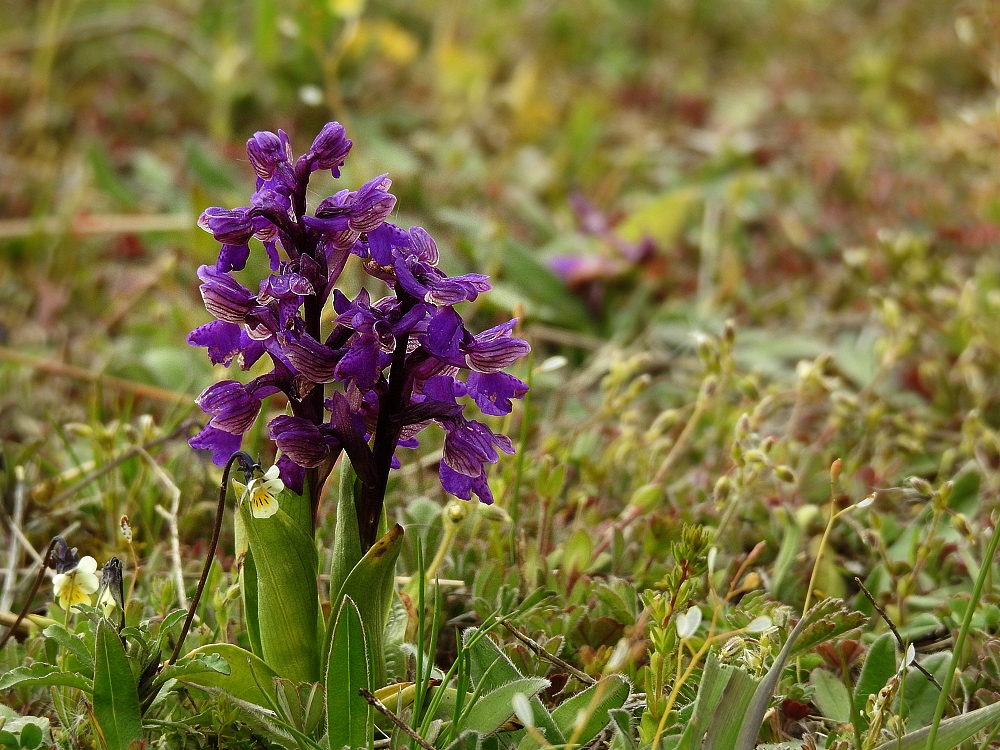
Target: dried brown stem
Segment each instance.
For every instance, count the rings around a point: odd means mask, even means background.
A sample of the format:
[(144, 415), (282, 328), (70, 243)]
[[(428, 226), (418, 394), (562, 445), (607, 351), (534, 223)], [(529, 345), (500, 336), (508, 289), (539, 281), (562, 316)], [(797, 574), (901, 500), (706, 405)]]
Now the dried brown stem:
[(569, 674), (575, 677), (585, 684), (590, 685), (597, 683), (595, 679), (556, 656), (550, 653), (537, 643), (519, 632), (513, 624), (508, 620), (503, 620), (502, 625), (522, 643), (542, 659), (565, 670)]

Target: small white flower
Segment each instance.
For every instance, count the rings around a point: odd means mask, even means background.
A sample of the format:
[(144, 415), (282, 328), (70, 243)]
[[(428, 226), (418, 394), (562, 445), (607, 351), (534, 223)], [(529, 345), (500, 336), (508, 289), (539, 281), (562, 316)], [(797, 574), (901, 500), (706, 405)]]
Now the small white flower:
[(745, 629), (747, 633), (761, 633), (768, 630), (772, 627), (772, 620), (767, 616), (763, 615), (757, 617), (748, 624)]
[(78, 604), (92, 604), (91, 596), (99, 589), (99, 580), (96, 574), (97, 566), (96, 560), (90, 556), (84, 556), (71, 572), (57, 574), (53, 579), (53, 592), (61, 608), (67, 611), (72, 606)]
[(263, 476), (251, 478), (249, 485), (244, 485), (237, 481), (233, 481), (240, 495), (240, 502), (248, 501), (252, 515), (256, 518), (267, 518), (272, 516), (280, 509), (277, 497), (284, 489), (284, 485), (279, 476), (279, 469), (277, 465), (272, 465)]
[(678, 636), (682, 639), (690, 638), (697, 630), (702, 620), (702, 612), (699, 607), (693, 606), (684, 613), (678, 616), (676, 620), (676, 625)]

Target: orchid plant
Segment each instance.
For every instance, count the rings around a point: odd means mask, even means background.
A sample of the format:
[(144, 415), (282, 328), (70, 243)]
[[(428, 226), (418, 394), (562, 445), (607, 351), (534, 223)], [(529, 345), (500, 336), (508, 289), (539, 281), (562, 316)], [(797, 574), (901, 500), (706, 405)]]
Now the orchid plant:
[[(287, 398), (289, 413), (271, 418), (267, 428), (281, 453), (277, 463), (283, 484), (294, 492), (307, 494), (314, 519), (323, 485), (340, 453), (346, 453), (362, 482), (358, 515), (363, 548), (373, 545), (390, 469), (398, 466), (396, 447), (415, 448), (417, 434), (434, 421), (446, 430), (439, 476), (445, 491), (468, 501), (473, 493), (485, 504), (493, 501), (486, 479), (486, 466), (498, 460), (498, 451), (513, 453), (510, 439), (467, 417), (460, 397), (469, 396), (486, 415), (506, 415), (527, 390), (526, 383), (501, 371), (530, 351), (527, 342), (513, 336), (514, 319), (473, 336), (455, 306), (491, 289), (485, 274), (449, 277), (438, 268), (439, 252), (434, 239), (421, 227), (400, 228), (386, 221), (396, 202), (386, 175), (377, 176), (355, 191), (341, 190), (307, 213), (307, 190), (312, 173), (328, 169), (336, 179), (352, 145), (339, 122), (325, 125), (307, 152), (294, 160), (288, 135), (258, 131), (247, 143), (247, 155), (258, 177), (250, 206), (232, 209), (208, 208), (198, 222), (223, 245), (216, 265), (199, 268), (203, 300), (216, 320), (193, 330), (188, 343), (206, 347), (212, 363), (249, 368), (266, 355), (272, 370), (246, 383), (226, 379), (209, 387), (196, 400), (211, 420), (190, 445), (212, 451), (214, 463), (222, 466), (241, 447), (242, 437), (258, 419), (263, 398), (280, 393)], [(352, 301), (335, 286), (352, 254), (369, 275), (385, 284), (387, 295), (375, 300), (364, 288)], [(269, 259), (271, 273), (254, 293), (233, 275), (246, 267), (252, 237), (261, 241)], [(324, 313), (332, 296), (332, 326), (324, 331)]]
[[(510, 439), (466, 415), (473, 402), (485, 415), (504, 416), (527, 391), (526, 383), (502, 371), (528, 352), (529, 344), (513, 335), (516, 319), (475, 335), (468, 330), (457, 307), (491, 289), (487, 276), (473, 273), (450, 277), (438, 268), (439, 252), (434, 239), (421, 227), (400, 228), (387, 220), (396, 203), (386, 174), (374, 178), (355, 191), (341, 190), (308, 210), (307, 193), (312, 173), (328, 169), (336, 179), (352, 145), (340, 123), (327, 123), (306, 153), (295, 159), (286, 133), (257, 132), (247, 143), (247, 154), (258, 178), (249, 207), (206, 209), (198, 224), (223, 244), (216, 265), (199, 268), (202, 298), (215, 320), (192, 330), (188, 343), (206, 348), (212, 363), (268, 370), (245, 383), (229, 378), (209, 386), (196, 400), (210, 420), (189, 444), (212, 452), (213, 462), (225, 468), (218, 518), (209, 557), (214, 556), (230, 467), (237, 463), (246, 482), (237, 482), (236, 551), (255, 674), (269, 674), (298, 683), (324, 681), (330, 701), (337, 692), (334, 682), (351, 671), (345, 638), (356, 644), (356, 625), (363, 634), (368, 688), (379, 689), (385, 680), (382, 634), (393, 593), (395, 561), (402, 542), (402, 528), (386, 528), (384, 501), (390, 470), (400, 467), (397, 448), (417, 448), (417, 434), (434, 422), (445, 430), (439, 472), (443, 489), (460, 499), (493, 503), (486, 470), (503, 453), (515, 452)], [(316, 521), (323, 489), (338, 459), (342, 467), (330, 582), (329, 618), (322, 617), (317, 594)], [(242, 450), (243, 437), (259, 419), (265, 398), (283, 395), (286, 411), (270, 418), (266, 430), (280, 453), (275, 465), (264, 469)], [(385, 294), (379, 296), (364, 288), (351, 300), (336, 284), (352, 256)], [(240, 280), (248, 265), (253, 238), (261, 242), (271, 271), (254, 292)], [(220, 686), (243, 700), (255, 701), (236, 671)], [(207, 565), (172, 660), (176, 660), (207, 575)], [(232, 659), (231, 645), (217, 644), (197, 651)], [(346, 708), (329, 704), (331, 721)], [(360, 700), (355, 689), (344, 700)]]

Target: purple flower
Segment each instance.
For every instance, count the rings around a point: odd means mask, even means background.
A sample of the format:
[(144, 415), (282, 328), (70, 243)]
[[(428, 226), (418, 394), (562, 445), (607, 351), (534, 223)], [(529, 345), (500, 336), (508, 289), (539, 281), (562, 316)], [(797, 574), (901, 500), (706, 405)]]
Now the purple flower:
[[(266, 356), (272, 369), (245, 385), (230, 379), (208, 387), (196, 400), (211, 420), (190, 444), (213, 452), (213, 461), (221, 465), (240, 447), (241, 437), (258, 419), (264, 397), (281, 391), (291, 413), (271, 419), (267, 431), (281, 453), (277, 463), (282, 481), (295, 492), (308, 487), (315, 517), (324, 480), (341, 450), (347, 453), (360, 479), (359, 532), (365, 545), (372, 545), (390, 470), (400, 465), (395, 449), (418, 447), (417, 434), (433, 422), (445, 429), (440, 474), (443, 488), (458, 497), (492, 502), (486, 471), (502, 452), (514, 452), (510, 439), (465, 416), (468, 395), (485, 415), (506, 416), (528, 386), (502, 371), (530, 351), (527, 342), (513, 336), (514, 320), (473, 336), (454, 306), (490, 290), (488, 276), (472, 273), (451, 277), (437, 267), (440, 255), (436, 242), (422, 226), (404, 230), (386, 221), (396, 204), (387, 175), (380, 175), (353, 190), (342, 190), (320, 202), (313, 215), (306, 214), (309, 178), (314, 171), (329, 169), (336, 178), (352, 146), (341, 125), (329, 122), (315, 138), (308, 152), (295, 160), (287, 134), (260, 131), (247, 141), (247, 154), (258, 180), (249, 207), (205, 209), (198, 224), (223, 244), (216, 264), (198, 269), (206, 309), (217, 319), (190, 332), (188, 343), (206, 348), (213, 364), (252, 366)], [(352, 254), (368, 275), (385, 283), (388, 293), (375, 299), (365, 286), (352, 301), (335, 287)], [(252, 237), (262, 242), (271, 270), (254, 294), (231, 274), (247, 268)], [(331, 326), (321, 316), (332, 294), (336, 314)]]
[(209, 424), (204, 427), (200, 432), (188, 441), (192, 448), (203, 450), (208, 450), (212, 452), (212, 462), (218, 466), (224, 466), (232, 456), (240, 449), (242, 441), (242, 434), (235, 434), (216, 428)]
[(466, 383), (468, 392), (483, 413), (494, 416), (504, 416), (512, 411), (512, 399), (520, 399), (528, 392), (528, 385), (511, 375), (502, 372), (482, 373), (474, 371), (469, 374)]
[(342, 125), (336, 122), (331, 122), (326, 124), (314, 140), (306, 158), (311, 160), (311, 170), (323, 170), (330, 169), (333, 177), (340, 178), (340, 171), (352, 146), (352, 141), (346, 138), (345, 131)]
[(283, 454), (300, 467), (309, 468), (318, 466), (330, 456), (331, 448), (339, 446), (335, 438), (322, 432), (318, 426), (304, 419), (290, 416), (278, 416), (269, 423), (269, 434)]
[(494, 498), (487, 482), (485, 470), (475, 477), (471, 477), (452, 470), (443, 460), (439, 465), (439, 476), (445, 491), (463, 500), (471, 500), (471, 496), (474, 492), (483, 504), (493, 505)]
[(472, 342), (462, 348), (467, 366), (472, 370), (484, 373), (494, 373), (512, 365), (516, 361), (530, 352), (530, 347), (526, 341), (510, 336), (517, 320), (514, 319), (472, 337)]
[(260, 411), (261, 401), (250, 393), (247, 387), (235, 381), (222, 381), (206, 388), (195, 400), (199, 407), (206, 413), (213, 416), (209, 423), (213, 427), (235, 434), (242, 434), (248, 431), (255, 421)]
[(228, 273), (219, 272), (217, 267), (202, 265), (197, 272), (203, 283), (200, 290), (207, 310), (220, 320), (237, 324), (243, 323), (247, 314), (256, 304), (256, 298)]
[(250, 162), (259, 178), (263, 180), (272, 180), (278, 170), (291, 172), (290, 164), (292, 156), (290, 143), (285, 133), (280, 130), (278, 135), (268, 131), (258, 131), (247, 141), (246, 150)]

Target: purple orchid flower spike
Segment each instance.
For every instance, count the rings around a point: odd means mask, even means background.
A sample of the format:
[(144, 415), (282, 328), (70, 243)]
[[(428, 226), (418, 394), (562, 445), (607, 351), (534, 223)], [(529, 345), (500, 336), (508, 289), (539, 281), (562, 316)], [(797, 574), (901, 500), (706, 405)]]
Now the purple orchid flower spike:
[[(222, 244), (217, 264), (198, 269), (206, 309), (216, 319), (191, 331), (188, 343), (206, 348), (212, 364), (239, 364), (245, 371), (266, 355), (273, 369), (247, 384), (225, 379), (207, 388), (196, 401), (211, 420), (190, 442), (193, 448), (212, 451), (213, 462), (222, 466), (241, 447), (243, 437), (259, 419), (264, 398), (281, 392), (287, 400), (287, 413), (270, 419), (267, 432), (281, 453), (277, 463), (284, 486), (309, 494), (315, 519), (323, 484), (340, 455), (346, 452), (360, 480), (359, 529), (364, 548), (373, 545), (390, 470), (399, 467), (396, 448), (417, 448), (419, 432), (436, 422), (445, 433), (440, 478), (445, 491), (469, 501), (474, 493), (484, 504), (494, 501), (487, 482), (487, 467), (514, 449), (509, 438), (466, 416), (467, 396), (485, 415), (505, 416), (528, 390), (525, 383), (502, 371), (530, 351), (528, 343), (512, 335), (517, 321), (507, 321), (479, 334), (470, 333), (455, 306), (490, 290), (487, 276), (471, 273), (451, 278), (437, 267), (441, 252), (430, 234), (421, 227), (400, 228), (387, 221), (396, 204), (387, 175), (379, 175), (354, 191), (342, 190), (320, 202), (312, 215), (307, 213), (307, 190), (311, 173), (327, 169), (337, 178), (353, 144), (335, 121), (319, 131), (308, 152), (295, 159), (289, 137), (283, 131), (255, 133), (247, 142), (247, 155), (258, 181), (248, 206), (232, 209), (214, 207), (204, 210), (198, 224)], [(384, 283), (385, 295), (374, 299), (365, 288), (352, 301), (335, 287), (352, 254), (370, 276)], [(232, 274), (246, 268), (254, 238), (262, 244), (272, 273), (260, 282), (256, 294)], [(323, 316), (331, 297), (334, 315)]]

